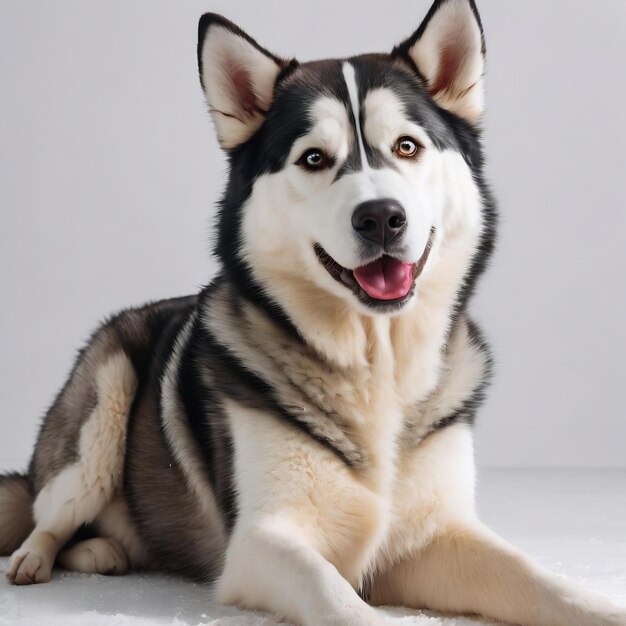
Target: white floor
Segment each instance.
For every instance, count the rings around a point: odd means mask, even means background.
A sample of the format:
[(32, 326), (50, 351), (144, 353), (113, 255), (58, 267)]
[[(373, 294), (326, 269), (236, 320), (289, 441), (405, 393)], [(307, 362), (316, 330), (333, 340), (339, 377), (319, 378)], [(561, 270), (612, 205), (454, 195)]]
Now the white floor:
[[(621, 605), (626, 607), (626, 471), (491, 471), (482, 472), (479, 482), (479, 506), (484, 520), (502, 535), (530, 554), (543, 565), (559, 575), (568, 576)], [(150, 575), (135, 575), (113, 578), (56, 572), (50, 584), (20, 588), (10, 587), (2, 577), (0, 584), (0, 625), (102, 626), (107, 625), (139, 626), (173, 624), (177, 626), (216, 625), (232, 626), (257, 625), (269, 626), (277, 623), (266, 615), (211, 604), (209, 587), (166, 576)], [(403, 609), (380, 609), (390, 624), (429, 626), (465, 626), (482, 622), (465, 618), (445, 618)], [(0, 570), (6, 569), (7, 559), (0, 559)]]

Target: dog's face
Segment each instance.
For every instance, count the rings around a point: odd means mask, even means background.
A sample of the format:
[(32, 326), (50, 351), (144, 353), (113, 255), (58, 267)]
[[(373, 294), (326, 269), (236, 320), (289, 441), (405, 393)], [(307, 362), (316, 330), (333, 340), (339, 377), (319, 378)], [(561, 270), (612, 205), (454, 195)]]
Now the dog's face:
[(227, 269), (238, 280), (251, 282), (281, 299), (281, 283), (285, 288), (283, 298), (313, 286), (369, 314), (401, 311), (414, 298), (416, 281), (436, 260), (442, 237), (461, 219), (478, 221), (478, 194), (468, 154), (475, 136), (472, 130), (482, 111), (483, 38), (478, 15), (471, 0), (438, 0), (416, 33), (391, 53), (301, 64), (283, 61), (267, 52), (231, 23), (212, 13), (201, 18), (198, 49), (201, 77), (220, 142), (230, 155), (231, 175), (222, 208), (218, 251)]

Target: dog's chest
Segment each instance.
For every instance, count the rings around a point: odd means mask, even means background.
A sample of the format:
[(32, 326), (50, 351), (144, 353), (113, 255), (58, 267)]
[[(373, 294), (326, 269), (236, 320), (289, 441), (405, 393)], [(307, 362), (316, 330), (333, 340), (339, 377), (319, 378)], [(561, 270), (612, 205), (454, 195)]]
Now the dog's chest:
[[(315, 515), (321, 542), (326, 548), (321, 551), (355, 587), (361, 584), (368, 572), (385, 560), (384, 554), (392, 544), (406, 543), (407, 539), (398, 535), (410, 521), (403, 519), (407, 498), (415, 499), (420, 493), (404, 488), (421, 480), (410, 462), (410, 456), (402, 444), (406, 427), (407, 407), (400, 402), (393, 382), (379, 379), (377, 388), (349, 385), (350, 395), (344, 394), (335, 405), (338, 416), (340, 408), (350, 429), (350, 436), (361, 452), (362, 465), (348, 469), (343, 464), (312, 461), (314, 454), (307, 462), (307, 469), (313, 480), (308, 487), (315, 496), (316, 511), (305, 506), (304, 516)], [(414, 408), (411, 412), (414, 428), (418, 412)], [(419, 448), (419, 441), (412, 439), (413, 450)], [(369, 388), (366, 403), (362, 391)], [(412, 502), (412, 507), (421, 508), (420, 502)], [(326, 398), (331, 405), (337, 398)], [(427, 420), (429, 415), (424, 414), (422, 419)]]
[(261, 338), (264, 359), (263, 374), (272, 385), (276, 399), (284, 407), (296, 414), (303, 428), (288, 428), (282, 420), (265, 418), (256, 411), (234, 407), (229, 411), (234, 432), (241, 517), (255, 516), (260, 508), (267, 514), (291, 518), (298, 527), (306, 528), (321, 553), (354, 585), (358, 586), (386, 543), (398, 507), (393, 499), (401, 495), (395, 484), (402, 458), (399, 444), (409, 407), (428, 395), (437, 382), (441, 363), (440, 342), (422, 342), (399, 366), (391, 340), (379, 340), (390, 335), (388, 327), (373, 337), (366, 366), (340, 369), (331, 366), (292, 345), (289, 350)]
[[(326, 541), (333, 548), (327, 556), (349, 581), (358, 586), (370, 572), (385, 568), (390, 561), (424, 544), (436, 529), (441, 500), (445, 495), (438, 484), (447, 477), (449, 464), (465, 461), (466, 453), (465, 439), (459, 444), (456, 440), (457, 435), (435, 435), (434, 440), (446, 440), (435, 445), (429, 433), (437, 432), (437, 426), (443, 415), (449, 414), (452, 390), (462, 396), (468, 395), (478, 379), (468, 373), (480, 369), (468, 361), (466, 372), (459, 365), (452, 375), (447, 369), (451, 364), (447, 362), (440, 375), (435, 377), (436, 385), (417, 403), (403, 403), (392, 380), (377, 379), (381, 382), (368, 398), (369, 404), (364, 408), (359, 395), (353, 396), (352, 415), (360, 415), (362, 422), (353, 426), (356, 439), (363, 450), (364, 466), (346, 473), (332, 472), (337, 491), (322, 489), (319, 496), (332, 511), (327, 528)], [(453, 336), (450, 356), (455, 358), (463, 351), (456, 344), (463, 345)], [(471, 457), (462, 472), (471, 475)], [(349, 520), (349, 530), (341, 520)]]

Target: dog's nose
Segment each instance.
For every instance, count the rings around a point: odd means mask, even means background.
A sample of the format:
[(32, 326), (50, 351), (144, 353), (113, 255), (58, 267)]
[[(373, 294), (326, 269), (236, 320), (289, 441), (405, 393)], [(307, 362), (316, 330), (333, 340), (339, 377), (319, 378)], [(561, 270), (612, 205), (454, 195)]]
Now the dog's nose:
[(357, 206), (352, 215), (352, 226), (363, 240), (375, 243), (385, 247), (397, 238), (404, 230), (406, 226), (406, 214), (402, 206), (396, 201), (392, 199), (377, 199), (364, 202)]

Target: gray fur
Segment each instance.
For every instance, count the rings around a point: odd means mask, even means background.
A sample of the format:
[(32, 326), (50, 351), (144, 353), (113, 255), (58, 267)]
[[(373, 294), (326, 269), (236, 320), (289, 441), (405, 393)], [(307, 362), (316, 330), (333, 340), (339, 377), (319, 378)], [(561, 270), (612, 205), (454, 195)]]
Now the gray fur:
[(17, 549), (33, 528), (32, 508), (32, 495), (27, 477), (19, 474), (15, 473), (0, 477), (0, 556), (7, 556)]
[(85, 348), (81, 350), (65, 385), (46, 414), (40, 429), (35, 450), (29, 469), (29, 475), (35, 496), (44, 485), (62, 470), (76, 460), (78, 437), (81, 427), (92, 411), (96, 403), (96, 371), (112, 355), (121, 350), (127, 354), (140, 374), (145, 368), (145, 362), (150, 352), (155, 333), (163, 322), (162, 318), (178, 300), (165, 300), (158, 303), (124, 311), (104, 323), (92, 336)]

